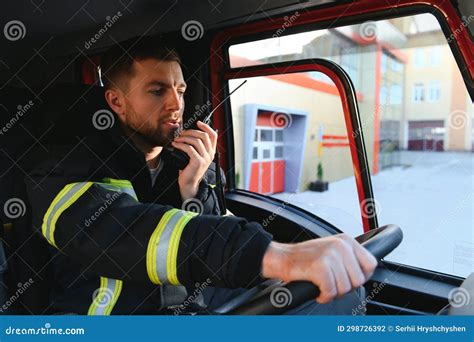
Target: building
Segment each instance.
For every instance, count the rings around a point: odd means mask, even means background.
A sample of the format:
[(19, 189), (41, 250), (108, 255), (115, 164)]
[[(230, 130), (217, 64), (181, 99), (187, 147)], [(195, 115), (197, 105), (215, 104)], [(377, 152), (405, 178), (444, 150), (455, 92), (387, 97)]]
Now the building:
[[(231, 66), (255, 65), (314, 58), (329, 59), (339, 64), (348, 72), (356, 89), (366, 146), (372, 175), (401, 163), (399, 155), (405, 151), (474, 151), (472, 127), (473, 108), (455, 61), (440, 27), (431, 15), (418, 15), (409, 17), (372, 22), (332, 29), (272, 38), (230, 47)], [(278, 75), (248, 79), (247, 85), (233, 95), (231, 101), (234, 129), (236, 164), (239, 187), (264, 194), (304, 191), (317, 176), (317, 165), (321, 163), (325, 180), (331, 182), (353, 176), (353, 171), (346, 128), (342, 112), (341, 99), (336, 87), (328, 77), (318, 72)], [(235, 88), (242, 80), (231, 80), (231, 88)]]

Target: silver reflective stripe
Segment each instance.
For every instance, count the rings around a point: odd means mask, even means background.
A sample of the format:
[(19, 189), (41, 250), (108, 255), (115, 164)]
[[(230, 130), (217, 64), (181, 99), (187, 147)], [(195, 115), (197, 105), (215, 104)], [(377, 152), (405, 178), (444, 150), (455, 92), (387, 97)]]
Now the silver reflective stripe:
[(124, 187), (123, 189), (122, 187), (122, 191), (127, 194), (128, 194), (134, 198), (137, 199), (136, 193), (135, 192), (133, 188)]
[(114, 279), (108, 279), (107, 283), (107, 287), (100, 292), (101, 297), (95, 310), (94, 315), (105, 315), (105, 312), (109, 305), (113, 303), (113, 299), (117, 284), (117, 281)]
[(110, 315), (111, 312), (117, 301), (120, 294), (122, 285), (122, 281), (120, 280), (113, 279), (101, 277), (101, 287), (96, 290), (97, 296), (93, 301), (88, 313), (90, 315)]
[(46, 224), (46, 237), (51, 244), (53, 240), (51, 235), (51, 223), (56, 213), (72, 196), (86, 184), (88, 183), (84, 182), (80, 182), (82, 183), (77, 183), (73, 185), (69, 191), (61, 197), (61, 198), (56, 204), (50, 213), (47, 219)]
[(156, 255), (156, 268), (158, 277), (162, 282), (164, 284), (169, 284), (167, 265), (167, 259), (169, 247), (170, 237), (178, 222), (186, 213), (185, 211), (177, 211), (170, 219), (166, 225), (158, 243)]

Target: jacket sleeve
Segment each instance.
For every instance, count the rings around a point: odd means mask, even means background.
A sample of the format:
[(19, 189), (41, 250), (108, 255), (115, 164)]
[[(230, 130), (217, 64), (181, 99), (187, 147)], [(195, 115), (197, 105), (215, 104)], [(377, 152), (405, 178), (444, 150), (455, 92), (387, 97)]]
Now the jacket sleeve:
[[(205, 174), (199, 185), (198, 192), (194, 199), (183, 205), (183, 209), (187, 209), (188, 205), (192, 210), (193, 207), (203, 214), (212, 215), (221, 215), (225, 214), (223, 208), (221, 208), (218, 199), (218, 191), (216, 178), (216, 164), (212, 163)], [(223, 170), (219, 168), (221, 176), (222, 187), (226, 185), (226, 181)]]
[(216, 287), (251, 287), (261, 281), (260, 272), (262, 258), (272, 238), (259, 225), (240, 218), (201, 215), (167, 206), (139, 202), (129, 181), (110, 178), (91, 180), (81, 175), (80, 169), (83, 165), (64, 162), (59, 163), (52, 160), (35, 169), (25, 178), (30, 204), (33, 211), (33, 224), (48, 243), (81, 264), (86, 272), (110, 278), (139, 282), (150, 282), (157, 285), (165, 284), (193, 286), (197, 282), (204, 282), (208, 277)]

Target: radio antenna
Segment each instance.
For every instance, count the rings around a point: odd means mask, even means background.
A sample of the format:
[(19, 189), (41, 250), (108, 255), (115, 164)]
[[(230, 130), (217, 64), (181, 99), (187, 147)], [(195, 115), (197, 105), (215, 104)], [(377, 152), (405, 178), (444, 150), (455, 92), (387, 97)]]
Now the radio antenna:
[(204, 118), (202, 122), (206, 124), (209, 124), (213, 113), (232, 95), (235, 92), (247, 82), (247, 80), (245, 80), (224, 98), (209, 114)]

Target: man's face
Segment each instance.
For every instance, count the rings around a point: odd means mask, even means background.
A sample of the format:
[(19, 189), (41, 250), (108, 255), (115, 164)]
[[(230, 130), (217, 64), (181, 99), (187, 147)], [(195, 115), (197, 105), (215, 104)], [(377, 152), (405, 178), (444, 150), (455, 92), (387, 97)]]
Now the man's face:
[(133, 67), (133, 75), (126, 82), (126, 89), (124, 93), (125, 102), (124, 111), (122, 118), (123, 123), (128, 129), (137, 134), (148, 144), (152, 146), (163, 146), (173, 139), (177, 130), (182, 126), (182, 118), (184, 107), (184, 100), (183, 96), (186, 89), (186, 84), (179, 63), (174, 61), (161, 61), (154, 59), (147, 59), (134, 62)]

